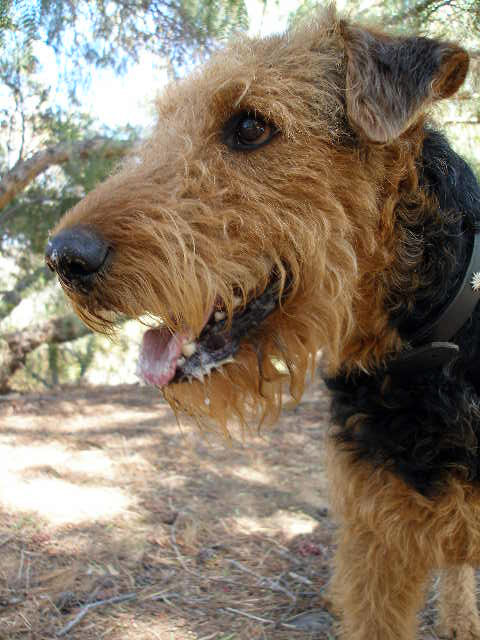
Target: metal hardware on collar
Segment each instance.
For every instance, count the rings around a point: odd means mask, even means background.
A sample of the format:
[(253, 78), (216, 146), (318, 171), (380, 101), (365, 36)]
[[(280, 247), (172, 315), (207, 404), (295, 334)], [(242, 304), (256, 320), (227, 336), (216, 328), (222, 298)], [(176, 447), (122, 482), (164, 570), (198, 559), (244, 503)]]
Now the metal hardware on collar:
[(480, 298), (480, 291), (473, 288), (472, 281), (475, 274), (480, 271), (480, 223), (476, 222), (473, 226), (474, 234), (474, 238), (471, 257), (461, 284), (456, 294), (449, 304), (435, 321), (418, 331), (413, 337), (411, 341), (414, 344), (420, 340), (443, 341), (449, 341), (461, 328), (471, 316)]
[(480, 272), (475, 272), (473, 275), (471, 282), (472, 289), (476, 292), (480, 290)]
[(388, 372), (394, 374), (401, 374), (415, 371), (419, 372), (429, 370), (438, 367), (442, 367), (451, 362), (454, 358), (458, 356), (460, 351), (459, 346), (451, 342), (432, 342), (410, 350), (402, 351), (390, 361), (388, 362), (387, 367)]
[(387, 371), (393, 374), (427, 370), (446, 365), (459, 355), (460, 351), (459, 346), (450, 341), (470, 318), (480, 298), (480, 221), (475, 220), (472, 225), (474, 233), (474, 237), (471, 256), (462, 282), (456, 294), (438, 318), (415, 334), (410, 341), (413, 345), (419, 345), (396, 354), (386, 365)]

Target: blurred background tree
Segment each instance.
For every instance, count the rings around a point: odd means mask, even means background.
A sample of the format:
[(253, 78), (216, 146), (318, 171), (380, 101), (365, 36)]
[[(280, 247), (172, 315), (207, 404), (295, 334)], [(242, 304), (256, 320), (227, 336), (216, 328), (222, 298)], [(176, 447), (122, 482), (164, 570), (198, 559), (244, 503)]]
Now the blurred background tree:
[[(229, 35), (232, 30), (247, 28), (247, 15), (243, 0), (229, 0), (198, 2), (194, 0), (94, 0), (25, 0), (14, 3), (10, 0), (0, 0), (0, 152), (0, 393), (12, 388), (46, 387), (85, 376), (102, 341), (93, 337), (69, 311), (54, 285), (53, 278), (44, 265), (43, 255), (48, 232), (62, 215), (108, 174), (142, 133), (141, 128), (129, 127), (110, 129), (82, 111), (82, 96), (87, 89), (91, 74), (98, 68), (110, 67), (118, 74), (124, 74), (147, 51), (155, 55), (171, 76), (176, 75), (210, 52), (216, 41)], [(38, 43), (53, 50), (64, 96), (68, 96), (68, 107), (59, 107), (50, 85), (42, 77), (38, 54)], [(113, 351), (103, 344), (106, 353)]]
[[(145, 132), (142, 126), (109, 126), (89, 113), (85, 100), (91, 80), (102, 69), (110, 69), (119, 75), (128, 73), (147, 53), (155, 63), (151, 78), (162, 69), (169, 78), (183, 74), (235, 31), (249, 29), (247, 6), (259, 5), (263, 21), (251, 26), (269, 32), (269, 18), (279, 12), (282, 4), (279, 0), (20, 0), (0, 0), (0, 393), (13, 389), (39, 389), (81, 380), (118, 382), (134, 380), (136, 324), (127, 323), (115, 346), (102, 337), (94, 336), (74, 317), (49, 272), (44, 268), (43, 255), (48, 233), (60, 216), (110, 173), (117, 162)], [(434, 117), (445, 128), (455, 147), (480, 171), (480, 0), (387, 0), (383, 2), (348, 0), (340, 6), (363, 20), (372, 20), (401, 32), (414, 32), (458, 40), (468, 49), (472, 60), (470, 79), (454, 99), (438, 106)], [(310, 14), (319, 3), (311, 0), (300, 2), (289, 1), (291, 23)], [(45, 70), (46, 50), (55, 61), (47, 74)]]

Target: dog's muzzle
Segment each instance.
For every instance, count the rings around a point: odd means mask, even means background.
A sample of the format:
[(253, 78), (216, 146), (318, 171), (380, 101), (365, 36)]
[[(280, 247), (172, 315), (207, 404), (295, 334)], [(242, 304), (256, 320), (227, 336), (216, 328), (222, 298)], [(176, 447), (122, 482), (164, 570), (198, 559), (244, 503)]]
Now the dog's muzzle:
[(45, 258), (48, 268), (57, 273), (62, 283), (74, 291), (86, 294), (92, 290), (97, 275), (105, 269), (110, 251), (109, 246), (96, 230), (90, 227), (78, 225), (62, 231), (48, 241)]

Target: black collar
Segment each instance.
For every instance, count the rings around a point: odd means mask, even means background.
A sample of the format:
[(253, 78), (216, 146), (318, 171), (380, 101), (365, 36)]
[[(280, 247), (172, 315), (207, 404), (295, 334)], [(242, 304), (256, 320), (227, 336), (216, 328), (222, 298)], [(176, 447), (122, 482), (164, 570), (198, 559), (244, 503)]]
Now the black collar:
[(459, 355), (460, 349), (456, 343), (451, 341), (472, 315), (480, 298), (480, 221), (473, 221), (471, 225), (473, 232), (473, 238), (471, 255), (462, 281), (456, 293), (436, 319), (416, 332), (409, 342), (409, 346), (405, 350), (394, 356), (388, 361), (386, 368), (389, 373), (396, 374), (413, 373), (417, 371), (427, 370), (446, 365)]

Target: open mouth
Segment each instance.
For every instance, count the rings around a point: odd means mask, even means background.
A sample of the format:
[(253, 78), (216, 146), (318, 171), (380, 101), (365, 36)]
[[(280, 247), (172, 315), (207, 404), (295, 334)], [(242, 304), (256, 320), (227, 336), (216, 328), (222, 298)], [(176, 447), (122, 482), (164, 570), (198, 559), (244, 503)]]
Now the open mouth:
[(228, 326), (227, 314), (220, 309), (216, 309), (211, 313), (200, 334), (195, 340), (186, 334), (172, 333), (166, 326), (148, 330), (144, 336), (140, 353), (138, 373), (148, 383), (161, 388), (172, 382), (190, 381), (194, 378), (203, 381), (204, 376), (228, 363), (233, 361), (242, 341), (260, 326), (263, 321), (276, 309), (280, 302), (279, 297), (280, 284), (278, 279), (273, 279), (259, 296), (252, 298), (244, 307), (240, 299), (235, 299), (236, 305), (230, 326)]

